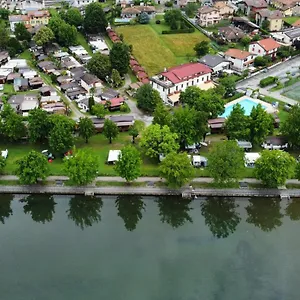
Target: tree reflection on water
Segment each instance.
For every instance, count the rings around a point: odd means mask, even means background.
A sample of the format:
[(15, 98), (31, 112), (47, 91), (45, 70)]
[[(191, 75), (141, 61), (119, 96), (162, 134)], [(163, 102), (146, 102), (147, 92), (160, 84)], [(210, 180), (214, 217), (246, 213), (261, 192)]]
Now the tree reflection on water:
[(42, 194), (37, 197), (34, 195), (30, 195), (24, 199), (20, 201), (25, 204), (23, 208), (25, 214), (30, 214), (32, 219), (36, 222), (42, 223), (44, 224), (47, 222), (51, 222), (54, 214), (55, 212), (55, 207), (56, 203), (52, 195), (46, 195)]
[(205, 223), (209, 228), (214, 236), (220, 238), (225, 238), (235, 231), (238, 224), (240, 223), (241, 219), (236, 211), (237, 205), (234, 199), (230, 198), (209, 198), (201, 202), (200, 207), (201, 205), (201, 212), (205, 219)]
[(161, 221), (168, 224), (174, 228), (177, 228), (184, 225), (187, 222), (193, 223), (192, 217), (188, 214), (193, 208), (190, 207), (192, 200), (184, 199), (181, 197), (177, 196), (173, 196), (171, 197), (159, 197), (156, 201), (158, 205), (159, 211), (159, 216), (161, 217)]
[(248, 212), (248, 217), (245, 221), (254, 225), (262, 230), (267, 232), (271, 231), (277, 227), (281, 227), (282, 223), (281, 219), (283, 216), (280, 211), (280, 199), (274, 198), (253, 198), (249, 200), (249, 204), (246, 208), (247, 214)]
[(123, 219), (125, 227), (128, 231), (132, 231), (136, 229), (137, 224), (142, 218), (142, 210), (145, 210), (145, 204), (142, 200), (142, 196), (136, 195), (127, 196), (121, 195), (123, 196), (118, 196), (115, 202), (115, 205), (118, 211), (118, 216), (119, 216)]
[(296, 221), (300, 220), (300, 198), (296, 199), (292, 199), (288, 204), (285, 210), (286, 215), (289, 216), (292, 221)]
[(13, 211), (11, 208), (11, 202), (13, 199), (13, 195), (6, 194), (2, 194), (4, 195), (1, 195), (0, 204), (0, 222), (3, 224), (5, 224), (5, 219), (8, 219), (12, 214), (13, 216)]
[(75, 195), (69, 202), (68, 218), (74, 221), (76, 225), (80, 227), (82, 230), (86, 227), (92, 226), (93, 224), (101, 221), (101, 209), (103, 205), (102, 199), (98, 197), (93, 197), (89, 196), (85, 197), (79, 195)]

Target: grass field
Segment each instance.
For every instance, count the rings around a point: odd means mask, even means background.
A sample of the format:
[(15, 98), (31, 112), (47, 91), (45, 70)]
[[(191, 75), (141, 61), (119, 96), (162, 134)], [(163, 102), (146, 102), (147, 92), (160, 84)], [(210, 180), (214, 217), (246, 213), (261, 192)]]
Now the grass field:
[(131, 25), (115, 27), (118, 34), (123, 34), (125, 43), (133, 45), (133, 53), (142, 66), (146, 69), (147, 73), (151, 76), (160, 72), (165, 68), (175, 66), (182, 63), (188, 62), (193, 57), (195, 57), (195, 53), (193, 49), (196, 43), (207, 39), (203, 34), (198, 31), (188, 34), (168, 34), (162, 35), (161, 30), (169, 30), (169, 27), (165, 25), (163, 20), (161, 20), (161, 24), (155, 24), (155, 20), (151, 20), (150, 24), (146, 25)]
[(294, 16), (290, 17), (286, 17), (282, 19), (287, 23), (291, 25), (295, 22), (300, 19), (300, 17), (298, 16)]

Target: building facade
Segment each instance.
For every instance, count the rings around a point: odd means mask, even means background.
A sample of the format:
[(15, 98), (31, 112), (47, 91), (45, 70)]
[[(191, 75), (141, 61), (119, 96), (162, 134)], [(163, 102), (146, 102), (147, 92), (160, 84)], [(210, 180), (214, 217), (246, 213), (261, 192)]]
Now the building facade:
[(160, 94), (164, 102), (167, 104), (174, 106), (178, 101), (180, 93), (190, 86), (197, 86), (201, 88), (207, 83), (211, 81), (211, 77), (212, 71), (209, 67), (201, 63), (189, 63), (174, 67), (167, 70), (156, 76), (154, 76), (150, 79), (150, 83), (154, 89), (156, 89)]
[(249, 52), (258, 56), (264, 56), (268, 55), (269, 56), (273, 59), (275, 59), (277, 52), (280, 46), (280, 44), (273, 39), (272, 38), (268, 38), (268, 39), (261, 40), (250, 44), (249, 47)]
[(255, 55), (249, 52), (237, 49), (229, 49), (228, 51), (224, 53), (225, 57), (225, 59), (231, 62), (232, 63), (231, 67), (232, 69), (237, 71), (238, 72), (242, 72), (249, 68), (251, 66), (252, 66), (254, 61)]
[(212, 7), (204, 6), (198, 9), (197, 18), (197, 23), (201, 26), (205, 27), (207, 26), (211, 26), (215, 24), (219, 23), (222, 18), (218, 9)]

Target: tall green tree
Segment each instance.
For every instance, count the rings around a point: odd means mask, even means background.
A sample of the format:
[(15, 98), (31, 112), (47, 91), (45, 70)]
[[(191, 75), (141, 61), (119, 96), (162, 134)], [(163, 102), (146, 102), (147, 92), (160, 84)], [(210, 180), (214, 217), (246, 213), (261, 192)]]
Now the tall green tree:
[(112, 143), (112, 140), (116, 138), (117, 137), (119, 133), (119, 129), (117, 125), (112, 121), (110, 119), (106, 119), (104, 123), (103, 132), (104, 136), (109, 140), (109, 143)]
[(36, 222), (45, 224), (47, 222), (51, 222), (53, 218), (53, 216), (55, 212), (55, 207), (56, 203), (52, 195), (50, 195), (40, 194), (38, 198), (34, 195), (30, 195), (25, 199), (20, 201), (25, 204), (24, 205), (23, 209), (25, 214), (30, 214), (32, 218), (32, 220)]
[(55, 37), (53, 32), (49, 27), (45, 26), (44, 26), (40, 28), (35, 35), (34, 38), (33, 38), (37, 45), (41, 46), (45, 46), (46, 45), (52, 41), (53, 41)]
[(225, 88), (225, 96), (228, 97), (234, 94), (236, 89), (236, 82), (233, 76), (228, 76), (223, 78), (222, 78), (219, 80), (221, 85)]
[(181, 107), (176, 109), (174, 112), (171, 123), (172, 131), (176, 133), (178, 137), (178, 140), (180, 144), (183, 150), (187, 145), (191, 145), (202, 140), (205, 134), (208, 130), (207, 125), (207, 120), (205, 116), (202, 112), (197, 112), (194, 108), (190, 108), (187, 106), (183, 108)]
[(183, 226), (186, 222), (193, 223), (192, 216), (191, 218), (190, 213), (194, 208), (190, 207), (191, 201), (178, 196), (172, 196), (172, 200), (171, 198), (162, 196), (164, 197), (159, 197), (156, 201), (158, 205), (160, 219), (162, 223), (166, 223), (170, 225), (170, 226), (175, 229)]
[(130, 52), (129, 48), (126, 44), (122, 43), (114, 43), (109, 55), (112, 68), (117, 70), (121, 76), (127, 73), (128, 72), (130, 57)]
[(79, 185), (85, 185), (91, 183), (97, 176), (99, 168), (99, 160), (97, 156), (89, 150), (85, 149), (75, 150), (72, 156), (64, 159), (64, 169), (70, 180), (72, 184)]
[(209, 42), (207, 41), (202, 41), (198, 43), (194, 46), (194, 50), (199, 58), (200, 57), (201, 57), (209, 53)]
[(119, 73), (116, 69), (113, 69), (112, 71), (111, 80), (114, 87), (118, 87), (122, 85), (122, 79)]
[(164, 15), (164, 19), (166, 23), (167, 24), (168, 24), (172, 30), (175, 30), (179, 28), (180, 21), (182, 20), (182, 15), (180, 10), (178, 9), (172, 9), (167, 11), (166, 11)]
[(225, 128), (226, 134), (229, 140), (230, 139), (235, 140), (235, 139), (240, 140), (249, 140), (250, 136), (250, 119), (249, 117), (245, 115), (245, 111), (243, 107), (238, 103), (234, 105), (232, 111), (227, 119), (225, 123)]
[(252, 224), (261, 229), (262, 231), (269, 232), (276, 228), (276, 227), (280, 227), (282, 224), (281, 218), (282, 220), (283, 215), (280, 211), (280, 199), (272, 198), (251, 198), (248, 205), (246, 209), (248, 216), (246, 220), (247, 223)]
[(162, 101), (159, 101), (156, 105), (153, 115), (153, 120), (152, 124), (158, 124), (161, 126), (162, 126), (166, 125), (170, 127), (171, 126), (172, 118), (171, 114), (166, 106), (167, 105), (164, 105)]
[(148, 156), (154, 158), (158, 158), (160, 154), (166, 155), (173, 152), (177, 152), (179, 148), (179, 144), (177, 142), (177, 134), (171, 132), (170, 128), (166, 125), (162, 127), (157, 124), (148, 126), (144, 131), (140, 141), (140, 146), (144, 153)]
[(106, 107), (103, 104), (97, 103), (96, 104), (92, 106), (92, 114), (96, 115), (99, 118), (104, 118), (107, 112), (107, 111)]
[(22, 45), (21, 44), (15, 37), (10, 37), (8, 41), (7, 49), (9, 53), (10, 57), (14, 57), (18, 54), (22, 53), (23, 49)]
[(187, 16), (191, 18), (195, 17), (198, 7), (198, 5), (197, 4), (193, 2), (189, 2), (184, 8), (184, 10)]
[(257, 106), (252, 109), (250, 116), (251, 121), (250, 124), (250, 139), (252, 143), (259, 145), (264, 141), (267, 136), (273, 133), (274, 127), (274, 120), (272, 116), (268, 113), (265, 110), (259, 103)]
[(294, 105), (290, 111), (290, 112), (287, 117), (287, 118), (283, 123), (280, 129), (283, 135), (287, 137), (290, 146), (298, 148), (299, 146), (300, 148), (300, 106), (298, 105)]
[(216, 90), (212, 89), (206, 90), (208, 91), (203, 91), (199, 88), (195, 86), (192, 86), (187, 88), (184, 92), (181, 92), (180, 97), (180, 101), (185, 104), (189, 105), (189, 106), (194, 108), (198, 111), (207, 114), (207, 119), (211, 118), (215, 118), (220, 115), (224, 112), (224, 106), (225, 102), (221, 94)]
[(116, 206), (118, 212), (118, 216), (122, 218), (124, 222), (125, 227), (128, 231), (132, 231), (136, 229), (137, 224), (142, 218), (142, 211), (145, 210), (145, 204), (143, 201), (141, 196), (137, 195), (130, 195), (129, 197), (127, 196), (118, 196), (115, 202), (115, 206)]
[(0, 8), (0, 19), (3, 20), (8, 20), (10, 13), (10, 11), (9, 10), (4, 8)]
[(67, 117), (63, 115), (53, 115), (50, 117), (51, 127), (49, 134), (49, 145), (52, 150), (56, 152), (61, 154), (66, 152), (70, 150), (74, 145), (74, 138), (73, 134), (75, 127), (75, 122)]
[(227, 238), (230, 234), (234, 233), (236, 229), (238, 224), (240, 223), (241, 219), (239, 215), (236, 211), (239, 205), (237, 205), (234, 199), (228, 198), (210, 198), (203, 200), (200, 204), (202, 217), (203, 215), (205, 219), (205, 223), (209, 228), (214, 237), (221, 238)]
[(138, 120), (135, 120), (134, 124), (130, 126), (130, 127), (128, 131), (129, 135), (132, 136), (132, 142), (134, 145), (135, 141), (135, 140), (140, 134), (143, 130), (145, 126), (145, 125), (142, 121)]
[(88, 143), (89, 138), (92, 137), (95, 133), (95, 127), (92, 121), (89, 117), (83, 117), (85, 118), (80, 118), (78, 129), (79, 129), (79, 135), (83, 138), (84, 138), (86, 143)]
[(87, 33), (94, 33), (105, 32), (106, 28), (108, 24), (105, 14), (100, 3), (95, 2), (86, 6), (85, 10), (85, 14), (83, 24), (84, 28)]
[(3, 137), (11, 141), (16, 141), (20, 139), (25, 136), (26, 132), (26, 130), (25, 126), (23, 122), (23, 117), (15, 112), (9, 104), (5, 104), (0, 114), (0, 132)]
[(75, 195), (69, 202), (69, 209), (67, 210), (68, 218), (74, 221), (75, 225), (80, 227), (83, 231), (84, 228), (92, 226), (93, 224), (101, 221), (101, 211), (103, 204), (103, 200), (99, 197), (91, 197), (89, 196), (83, 197), (80, 195)]
[(81, 14), (79, 9), (74, 7), (71, 7), (62, 15), (63, 19), (69, 24), (74, 26), (77, 27), (81, 26), (83, 23), (83, 18)]
[(87, 64), (87, 67), (90, 72), (95, 75), (99, 78), (103, 80), (106, 80), (106, 77), (111, 75), (111, 65), (109, 56), (96, 52), (98, 53), (93, 54), (92, 58), (91, 59)]
[(31, 42), (29, 41), (33, 38), (32, 37), (29, 31), (28, 31), (23, 23), (17, 23), (15, 26), (15, 31), (14, 31), (16, 38), (20, 41), (26, 41)]
[(142, 12), (139, 16), (138, 18), (138, 22), (141, 24), (148, 24), (150, 20), (150, 18), (147, 12)]
[(17, 175), (19, 176), (19, 180), (21, 184), (34, 184), (38, 182), (38, 179), (44, 180), (47, 176), (49, 172), (49, 167), (47, 159), (44, 155), (40, 153), (33, 150), (31, 151), (21, 159), (17, 161), (17, 165), (16, 174)]
[(262, 180), (263, 183), (269, 187), (276, 187), (284, 185), (287, 179), (291, 177), (294, 173), (295, 168), (296, 164), (295, 159), (288, 153), (280, 150), (276, 150), (268, 151), (270, 150), (265, 150), (261, 152), (261, 156), (255, 163), (255, 168), (254, 173), (256, 178)]
[(213, 145), (211, 152), (210, 150), (208, 169), (211, 176), (217, 184), (224, 184), (238, 180), (241, 176), (244, 169), (244, 153), (242, 149), (238, 147), (237, 143), (234, 141), (224, 141), (224, 142)]
[(1, 21), (3, 22), (0, 21), (0, 49), (5, 50), (7, 48), (9, 40), (9, 35), (5, 22)]
[(137, 104), (138, 108), (145, 110), (143, 111), (153, 112), (156, 106), (159, 102), (163, 102), (158, 91), (152, 88), (153, 87), (149, 84), (144, 84), (137, 90), (136, 95)]
[(27, 125), (28, 131), (28, 136), (30, 141), (34, 143), (43, 141), (48, 137), (50, 128), (50, 123), (49, 119), (48, 114), (47, 112), (39, 108), (35, 108), (29, 112), (28, 119), (28, 127)]
[(0, 174), (3, 174), (4, 169), (6, 165), (6, 160), (1, 154), (0, 157)]
[(191, 162), (186, 153), (169, 153), (161, 163), (159, 169), (161, 176), (166, 179), (169, 186), (176, 187), (180, 187), (189, 182), (193, 178), (194, 174), (194, 169), (191, 164)]
[(11, 203), (13, 199), (14, 196), (10, 194), (3, 194), (2, 196), (1, 194), (0, 209), (0, 222), (3, 224), (5, 224), (5, 222), (9, 217), (13, 215), (13, 211), (11, 207)]
[(139, 151), (134, 147), (130, 145), (124, 147), (121, 151), (121, 155), (116, 163), (115, 169), (118, 175), (125, 179), (128, 183), (136, 179), (140, 176), (141, 172), (141, 165), (142, 161), (141, 160)]

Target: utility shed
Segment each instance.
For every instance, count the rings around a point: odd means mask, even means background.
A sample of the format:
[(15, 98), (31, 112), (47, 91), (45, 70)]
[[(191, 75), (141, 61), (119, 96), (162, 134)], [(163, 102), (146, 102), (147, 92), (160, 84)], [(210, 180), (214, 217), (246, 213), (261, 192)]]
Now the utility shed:
[(110, 150), (109, 153), (107, 163), (110, 164), (115, 164), (116, 160), (117, 162), (121, 153), (121, 150)]

